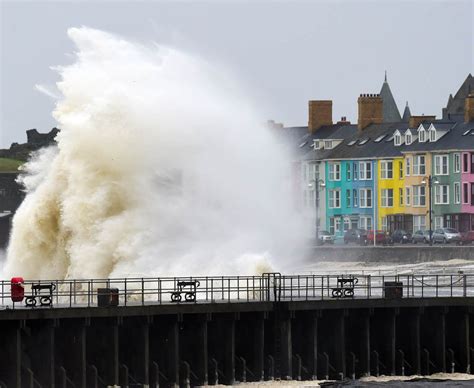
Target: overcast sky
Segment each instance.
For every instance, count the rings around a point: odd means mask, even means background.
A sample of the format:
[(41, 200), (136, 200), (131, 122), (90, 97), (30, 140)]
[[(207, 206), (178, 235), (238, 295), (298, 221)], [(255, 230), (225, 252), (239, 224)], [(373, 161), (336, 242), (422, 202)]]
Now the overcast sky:
[(382, 84), (385, 70), (401, 114), (407, 99), (414, 114), (440, 114), (450, 94), (456, 91), (469, 72), (474, 72), (473, 0), (429, 1), (221, 1), (117, 1), (0, 1), (1, 22), (0, 101), (0, 147), (7, 147), (12, 142), (26, 142), (25, 130), (31, 128), (47, 131), (56, 124), (50, 114), (54, 106), (53, 100), (35, 90), (34, 84), (53, 84), (58, 78), (49, 66), (70, 63), (73, 47), (66, 34), (68, 27), (84, 25), (105, 30), (148, 42), (155, 41), (190, 51), (225, 67), (239, 79), (263, 117), (282, 122), (286, 125), (305, 125), (307, 121), (307, 99), (333, 99), (333, 120), (345, 115), (354, 122), (357, 116), (357, 98), (360, 93), (378, 93)]

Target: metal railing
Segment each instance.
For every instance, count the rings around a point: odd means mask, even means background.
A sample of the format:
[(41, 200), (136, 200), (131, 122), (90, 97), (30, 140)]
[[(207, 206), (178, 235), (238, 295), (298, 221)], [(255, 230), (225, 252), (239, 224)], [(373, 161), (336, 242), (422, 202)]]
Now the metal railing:
[[(278, 273), (269, 273), (258, 276), (234, 276), (135, 278), (57, 280), (28, 280), (23, 283), (25, 297), (32, 297), (34, 285), (54, 285), (51, 289), (51, 306), (41, 306), (39, 302), (35, 307), (26, 307), (24, 301), (13, 303), (11, 299), (11, 285), (9, 281), (0, 281), (0, 302), (3, 309), (23, 308), (96, 307), (101, 294), (110, 298), (112, 305), (126, 306), (200, 303), (233, 303), (320, 300), (353, 299), (372, 299), (392, 297), (413, 298), (444, 297), (474, 297), (474, 274), (454, 274), (418, 275), (414, 274), (398, 275), (368, 275), (364, 274), (324, 275), (309, 274), (303, 275), (282, 275)], [(356, 280), (347, 283), (347, 278)]]

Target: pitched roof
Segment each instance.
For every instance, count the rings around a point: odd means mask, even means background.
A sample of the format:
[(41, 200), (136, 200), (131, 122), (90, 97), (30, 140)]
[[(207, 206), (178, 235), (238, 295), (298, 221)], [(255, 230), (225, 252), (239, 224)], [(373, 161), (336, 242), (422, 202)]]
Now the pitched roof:
[(469, 93), (474, 92), (474, 78), (470, 73), (463, 83), (454, 96), (450, 95), (448, 101), (447, 106), (443, 110), (443, 119), (447, 119), (448, 115), (458, 115), (464, 113), (465, 99)]
[(411, 113), (407, 100), (403, 115), (402, 120), (404, 122), (408, 122), (411, 115)]
[(390, 122), (401, 122), (401, 117), (395, 101), (388, 83), (386, 73), (385, 75), (385, 79), (380, 92), (380, 95), (383, 101), (383, 122), (389, 123)]

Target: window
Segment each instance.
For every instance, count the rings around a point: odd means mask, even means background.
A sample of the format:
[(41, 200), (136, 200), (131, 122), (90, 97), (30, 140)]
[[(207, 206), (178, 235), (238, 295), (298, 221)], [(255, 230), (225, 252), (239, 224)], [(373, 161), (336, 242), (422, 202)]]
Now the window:
[(474, 183), (472, 183), (470, 184), (471, 194), (471, 200), (470, 205), (473, 206), (474, 204)]
[(412, 134), (410, 133), (406, 133), (405, 136), (405, 143), (406, 145), (410, 145), (412, 142)]
[(335, 233), (335, 221), (334, 217), (330, 217), (329, 222), (329, 232), (334, 235)]
[(405, 166), (405, 175), (408, 176), (410, 175), (411, 163), (411, 157), (407, 156), (409, 157), (406, 157)]
[(338, 216), (336, 219), (335, 217), (335, 230), (336, 232), (340, 232), (341, 230), (341, 220)]
[(365, 189), (360, 189), (359, 196), (359, 200), (360, 208), (371, 208), (372, 206), (372, 190), (369, 188)]
[(371, 166), (371, 162), (360, 162), (359, 165), (359, 179), (362, 180), (368, 180), (372, 179), (372, 173)]
[(404, 200), (403, 188), (399, 188), (399, 205), (402, 206), (403, 206), (404, 202), (403, 198)]
[(434, 186), (435, 196), (435, 204), (440, 205), (448, 204), (449, 202), (449, 186), (447, 185), (436, 185)]
[(461, 157), (459, 153), (455, 153), (454, 156), (454, 173), (459, 173), (460, 171)]
[(474, 153), (469, 154), (471, 155), (471, 171), (469, 172), (474, 173)]
[(401, 135), (398, 133), (394, 135), (394, 142), (395, 146), (400, 146), (401, 144)]
[(467, 153), (463, 153), (463, 168), (462, 172), (464, 173), (468, 173), (469, 172), (468, 168), (469, 170), (468, 162), (469, 164), (469, 157)]
[(351, 146), (352, 146), (358, 141), (356, 140), (352, 140), (346, 145)]
[(355, 163), (353, 165), (353, 179), (356, 180), (358, 179), (358, 165), (359, 164)]
[(351, 163), (349, 162), (350, 163), (346, 163), (346, 180), (349, 181), (351, 180)]
[(381, 207), (393, 207), (393, 189), (382, 189), (381, 192)]
[(382, 217), (382, 230), (387, 231), (388, 229), (388, 222), (387, 217)]
[(468, 183), (463, 183), (463, 204), (468, 204), (469, 200), (469, 196), (468, 191), (469, 190)]
[(423, 230), (422, 231), (426, 230), (426, 216), (422, 215), (417, 215), (413, 216), (413, 232), (415, 232), (419, 230)]
[(423, 185), (419, 185), (417, 186), (413, 186), (413, 206), (417, 206), (419, 207), (426, 206), (426, 187)]
[(355, 188), (353, 191), (353, 205), (354, 207), (358, 207), (359, 202), (358, 201), (358, 192)]
[(386, 135), (380, 135), (382, 136), (378, 136), (374, 141), (374, 142), (378, 143), (382, 141)]
[(351, 191), (352, 190), (348, 189), (346, 191), (346, 205), (348, 208), (351, 207)]
[(360, 140), (358, 144), (358, 145), (362, 145), (366, 144), (369, 140), (371, 138), (367, 138)]
[(418, 156), (414, 156), (413, 171), (413, 175), (418, 175), (418, 176), (427, 174), (426, 173), (425, 162), (425, 156), (423, 155), (416, 155)]
[(340, 190), (338, 189), (334, 190), (329, 190), (329, 208), (340, 208)]
[(344, 231), (348, 231), (350, 228), (350, 222), (351, 222), (349, 218), (344, 218), (344, 222), (343, 225)]
[(434, 227), (435, 231), (437, 229), (443, 228), (443, 217), (441, 216), (438, 216), (434, 217)]
[(435, 175), (448, 175), (449, 165), (448, 159), (448, 155), (435, 155)]
[(435, 130), (434, 128), (429, 130), (429, 135), (430, 139), (429, 137), (430, 142), (435, 142), (437, 140), (436, 137), (436, 128)]
[(419, 130), (419, 142), (425, 142), (426, 140), (426, 131), (424, 129), (420, 129), (422, 130)]
[(393, 162), (391, 161), (382, 161), (381, 164), (381, 179), (392, 179), (393, 177)]
[(410, 187), (406, 187), (405, 189), (406, 199), (405, 197), (405, 202), (406, 206), (411, 206), (411, 189)]
[(333, 144), (331, 140), (325, 140), (324, 143), (324, 148), (327, 149), (331, 149), (333, 148), (332, 145)]
[(314, 149), (318, 150), (321, 149), (322, 142), (321, 142), (318, 140), (314, 140), (314, 145), (313, 143)]
[(332, 181), (340, 181), (340, 163), (329, 163), (329, 180)]
[(460, 204), (461, 202), (460, 184), (459, 182), (455, 182), (454, 185), (454, 203), (456, 204)]
[(403, 179), (403, 161), (399, 161), (398, 163), (399, 167), (399, 179)]
[(367, 230), (371, 230), (372, 228), (372, 218), (368, 216), (361, 216), (360, 219), (360, 228)]

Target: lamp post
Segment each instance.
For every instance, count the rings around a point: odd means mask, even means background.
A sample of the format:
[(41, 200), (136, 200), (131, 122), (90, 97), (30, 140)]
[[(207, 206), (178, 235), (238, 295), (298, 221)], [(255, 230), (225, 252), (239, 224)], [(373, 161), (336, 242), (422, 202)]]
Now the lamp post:
[(434, 177), (434, 178), (430, 175), (425, 177), (424, 177), (422, 181), (420, 182), (424, 185), (428, 184), (429, 198), (429, 228), (430, 242), (430, 246), (432, 246), (433, 241), (432, 237), (433, 233), (432, 228), (432, 188), (433, 184), (439, 184), (438, 178)]
[(316, 240), (316, 244), (320, 243), (319, 242), (319, 216), (318, 212), (319, 204), (319, 191), (326, 186), (324, 180), (320, 179), (314, 179), (309, 183), (309, 187), (313, 189), (315, 193), (315, 218)]

